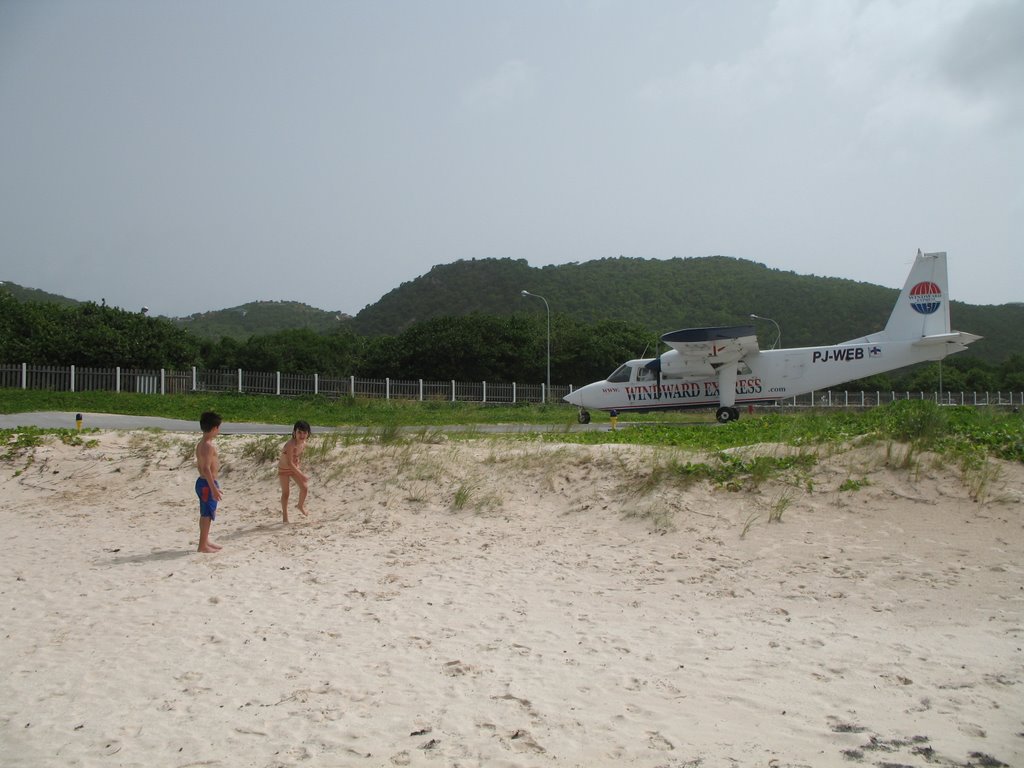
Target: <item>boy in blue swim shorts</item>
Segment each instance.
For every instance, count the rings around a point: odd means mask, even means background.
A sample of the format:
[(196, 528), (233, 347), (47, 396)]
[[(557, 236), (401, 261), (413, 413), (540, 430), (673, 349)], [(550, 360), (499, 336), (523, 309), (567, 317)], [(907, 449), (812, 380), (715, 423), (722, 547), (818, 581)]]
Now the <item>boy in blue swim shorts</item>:
[(199, 477), (196, 482), (195, 489), (200, 505), (200, 514), (199, 523), (200, 533), (198, 551), (202, 553), (211, 553), (219, 551), (222, 547), (210, 541), (209, 534), (211, 524), (215, 518), (218, 504), (222, 497), (217, 478), (219, 470), (219, 457), (213, 440), (219, 434), (222, 420), (217, 413), (210, 411), (203, 413), (200, 418), (200, 426), (204, 434), (196, 447), (195, 453)]
[[(205, 477), (199, 477), (196, 482), (195, 489), (200, 505), (200, 517), (208, 517), (213, 522), (216, 518), (216, 511), (218, 502), (210, 492), (210, 486)], [(219, 483), (215, 485), (219, 490)]]

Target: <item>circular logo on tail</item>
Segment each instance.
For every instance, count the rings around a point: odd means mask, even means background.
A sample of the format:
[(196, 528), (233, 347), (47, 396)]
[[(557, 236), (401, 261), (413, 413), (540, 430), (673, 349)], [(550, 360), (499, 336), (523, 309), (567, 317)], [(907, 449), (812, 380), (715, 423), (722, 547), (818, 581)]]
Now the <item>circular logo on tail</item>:
[(941, 305), (942, 293), (940, 288), (935, 282), (925, 281), (917, 284), (910, 290), (909, 299), (911, 305), (914, 310), (922, 314), (931, 314), (937, 311)]

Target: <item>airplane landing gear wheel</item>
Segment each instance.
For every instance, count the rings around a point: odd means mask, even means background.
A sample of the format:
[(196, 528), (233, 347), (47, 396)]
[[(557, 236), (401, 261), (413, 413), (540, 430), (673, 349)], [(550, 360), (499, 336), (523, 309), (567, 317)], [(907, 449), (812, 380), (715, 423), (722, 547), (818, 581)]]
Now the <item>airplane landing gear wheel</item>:
[(731, 421), (735, 421), (739, 419), (739, 413), (738, 409), (723, 406), (718, 409), (716, 413), (716, 418), (719, 423), (727, 423)]
[(578, 422), (581, 424), (589, 424), (591, 420), (591, 416), (587, 410), (581, 410), (578, 415)]

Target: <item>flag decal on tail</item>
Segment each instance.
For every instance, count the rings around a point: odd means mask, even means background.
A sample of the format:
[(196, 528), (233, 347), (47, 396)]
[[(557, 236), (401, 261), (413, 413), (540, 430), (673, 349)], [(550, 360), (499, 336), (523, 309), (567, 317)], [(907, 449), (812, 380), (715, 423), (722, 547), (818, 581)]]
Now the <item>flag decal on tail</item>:
[(919, 313), (924, 314), (932, 314), (938, 310), (941, 305), (942, 293), (940, 288), (936, 283), (929, 281), (924, 281), (915, 285), (910, 291), (909, 298), (912, 308)]

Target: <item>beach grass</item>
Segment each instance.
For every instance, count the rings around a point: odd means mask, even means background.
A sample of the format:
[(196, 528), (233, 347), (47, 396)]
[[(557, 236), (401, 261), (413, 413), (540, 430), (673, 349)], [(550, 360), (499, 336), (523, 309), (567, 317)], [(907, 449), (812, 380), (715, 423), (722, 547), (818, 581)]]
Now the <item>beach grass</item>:
[[(940, 453), (961, 461), (975, 454), (1024, 462), (1024, 420), (1022, 414), (999, 408), (945, 407), (923, 400), (899, 401), (864, 411), (817, 410), (756, 415), (723, 425), (715, 423), (712, 412), (659, 413), (640, 416), (615, 430), (570, 431), (576, 419), (576, 409), (566, 405), (487, 405), (478, 403), (424, 402), (349, 398), (295, 397), (205, 393), (160, 395), (100, 392), (77, 393), (0, 389), (0, 412), (10, 413), (54, 410), (96, 412), (195, 420), (203, 410), (216, 410), (226, 421), (289, 424), (300, 417), (319, 427), (365, 427), (376, 442), (386, 444), (439, 439), (436, 427), (453, 425), (471, 428), (451, 437), (470, 440), (481, 436), (471, 427), (492, 424), (522, 424), (567, 427), (550, 431), (509, 434), (502, 439), (567, 443), (673, 446), (690, 451), (714, 453), (731, 448), (768, 443), (810, 448), (864, 441), (887, 441), (902, 446), (889, 462), (909, 468), (922, 452)], [(419, 433), (409, 433), (409, 427), (421, 427)], [(596, 421), (607, 416), (594, 414)], [(754, 475), (762, 468), (753, 465)]]

